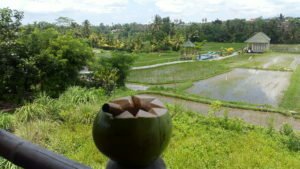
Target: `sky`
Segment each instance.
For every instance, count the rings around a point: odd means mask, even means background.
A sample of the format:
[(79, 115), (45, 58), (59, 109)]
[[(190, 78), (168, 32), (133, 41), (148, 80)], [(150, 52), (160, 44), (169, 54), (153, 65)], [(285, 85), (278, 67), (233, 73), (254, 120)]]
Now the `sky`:
[(80, 23), (87, 19), (94, 25), (101, 23), (109, 24), (138, 22), (139, 23), (149, 23), (153, 20), (154, 15), (158, 14), (163, 17), (169, 16), (173, 19), (180, 19), (186, 22), (200, 22), (204, 17), (209, 21), (217, 19), (225, 20), (229, 19), (240, 18), (250, 19), (260, 17), (267, 18), (277, 16), (281, 13), (286, 16), (300, 17), (300, 0), (0, 0), (0, 8), (7, 7), (19, 10), (24, 12), (24, 16), (23, 23), (32, 23), (35, 21), (41, 21), (54, 22), (58, 17), (62, 16), (71, 18)]

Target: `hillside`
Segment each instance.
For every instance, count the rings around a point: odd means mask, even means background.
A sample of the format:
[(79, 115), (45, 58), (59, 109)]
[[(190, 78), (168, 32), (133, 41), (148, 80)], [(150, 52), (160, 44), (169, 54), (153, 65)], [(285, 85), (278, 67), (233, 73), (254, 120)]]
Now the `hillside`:
[[(275, 131), (270, 122), (269, 128), (261, 128), (250, 125), (238, 119), (218, 118), (214, 116), (214, 112), (219, 107), (214, 103), (208, 116), (203, 116), (197, 113), (187, 111), (176, 105), (168, 105), (169, 111), (172, 116), (173, 126), (173, 132), (170, 144), (163, 156), (169, 168), (176, 169), (188, 168), (192, 169), (205, 168), (297, 168), (300, 164), (300, 139), (286, 126), (279, 132)], [(39, 97), (32, 103), (19, 108), (13, 115), (0, 115), (0, 127), (12, 131), (19, 136), (32, 142), (64, 155), (74, 160), (78, 161), (94, 168), (104, 168), (108, 159), (98, 152), (92, 140), (91, 125), (95, 116), (101, 105), (111, 99), (117, 97), (135, 94), (131, 91), (118, 91), (111, 97), (105, 96), (102, 90), (90, 89), (85, 89), (77, 87), (72, 87), (57, 99), (52, 99), (43, 95)], [(6, 169), (10, 169), (15, 167), (2, 160), (0, 162), (0, 168)]]

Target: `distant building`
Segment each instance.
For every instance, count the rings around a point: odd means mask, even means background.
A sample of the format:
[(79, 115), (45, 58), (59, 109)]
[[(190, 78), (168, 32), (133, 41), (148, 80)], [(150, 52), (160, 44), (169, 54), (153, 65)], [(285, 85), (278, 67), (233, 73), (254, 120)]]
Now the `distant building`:
[(269, 50), (270, 44), (270, 40), (271, 40), (266, 34), (262, 32), (259, 32), (257, 33), (253, 36), (244, 42), (248, 44), (247, 46), (248, 50), (255, 53), (261, 53), (266, 51)]
[(181, 59), (185, 60), (194, 59), (194, 58), (197, 54), (197, 52), (195, 44), (194, 44), (189, 40), (188, 40), (180, 47), (182, 48), (181, 51)]

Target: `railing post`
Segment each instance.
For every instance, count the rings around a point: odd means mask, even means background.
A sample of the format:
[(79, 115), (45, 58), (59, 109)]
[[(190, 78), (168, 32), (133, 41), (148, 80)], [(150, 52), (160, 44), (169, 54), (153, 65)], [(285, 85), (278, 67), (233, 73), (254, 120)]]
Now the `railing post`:
[(15, 136), (14, 135), (3, 130), (0, 130), (0, 155), (11, 162), (17, 165), (26, 169), (91, 169), (91, 168), (71, 160), (47, 150), (32, 144)]

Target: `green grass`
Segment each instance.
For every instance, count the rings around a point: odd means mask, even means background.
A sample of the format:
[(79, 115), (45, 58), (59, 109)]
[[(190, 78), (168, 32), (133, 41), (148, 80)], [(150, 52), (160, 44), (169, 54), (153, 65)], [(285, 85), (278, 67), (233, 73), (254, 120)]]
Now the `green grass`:
[[(190, 101), (207, 104), (211, 104), (215, 102), (216, 100), (195, 95), (187, 93), (184, 91), (185, 89), (178, 90), (178, 88), (174, 89), (160, 87), (156, 88), (154, 87), (147, 91), (141, 91), (138, 93), (145, 94), (157, 94), (159, 95), (171, 97), (185, 100)], [(295, 114), (290, 113), (288, 109), (280, 108), (274, 108), (268, 105), (259, 105), (251, 104), (243, 102), (227, 101), (222, 101), (222, 107), (236, 108), (241, 109), (259, 111), (268, 112), (279, 113), (286, 116), (293, 116), (297, 118), (299, 113), (293, 113)], [(188, 83), (184, 84), (188, 86)]]
[[(179, 60), (180, 56), (180, 52), (168, 51), (164, 51), (166, 52), (145, 53), (138, 53), (132, 54), (137, 58), (134, 64), (134, 66), (143, 66), (156, 64), (174, 61)], [(244, 43), (223, 43), (211, 42), (207, 42), (202, 48), (200, 53), (205, 53), (209, 51), (218, 51), (222, 48), (228, 48), (232, 47), (236, 50), (238, 50), (242, 49), (245, 45)]]
[[(127, 51), (127, 54), (134, 56), (135, 60), (135, 61), (133, 65), (134, 67), (150, 65), (168, 62), (175, 61), (179, 60), (180, 56), (180, 52), (170, 51), (164, 51), (162, 52), (141, 53), (128, 53)], [(100, 60), (97, 58), (106, 57), (111, 57), (111, 52), (113, 51), (106, 50), (94, 49), (95, 57), (96, 55), (96, 60)]]
[(269, 52), (264, 54), (242, 54), (238, 56), (218, 61), (206, 61), (187, 63), (183, 63), (177, 64), (158, 67), (149, 69), (137, 70), (132, 70), (128, 78), (128, 82), (134, 83), (149, 84), (157, 85), (159, 84), (163, 84), (180, 83), (188, 81), (195, 81), (204, 79), (220, 74), (227, 72), (235, 68), (246, 68), (266, 70), (281, 71), (293, 71), (293, 67), (291, 65), (295, 58), (300, 56), (293, 54), (289, 54)]
[(128, 78), (128, 82), (136, 83), (151, 84), (161, 84), (176, 83), (190, 81), (194, 81), (208, 78), (222, 73), (230, 71), (230, 68), (221, 63), (223, 61), (203, 61), (201, 62), (183, 63), (154, 68), (148, 69), (139, 70), (131, 71), (130, 75)]
[(226, 43), (212, 42), (208, 42), (202, 47), (201, 52), (202, 53), (207, 53), (209, 51), (220, 51), (221, 49), (228, 48), (232, 48), (230, 47), (234, 48), (235, 51), (241, 50), (247, 45), (244, 43)]
[(286, 92), (285, 93), (281, 103), (280, 106), (281, 107), (288, 109), (293, 110), (300, 112), (300, 66), (298, 66), (298, 67), (294, 73), (293, 74), (291, 78), (291, 82)]
[(270, 49), (275, 52), (279, 52), (292, 53), (300, 53), (300, 44), (271, 44)]
[[(197, 113), (187, 111), (175, 105), (168, 105), (169, 112), (172, 116), (173, 128), (173, 133), (170, 143), (163, 156), (168, 168), (175, 169), (190, 168), (188, 169), (209, 168), (226, 168), (230, 169), (241, 168), (296, 168), (300, 166), (300, 139), (296, 137), (296, 133), (287, 135), (286, 132), (275, 132), (271, 125), (268, 129), (252, 126), (238, 119), (218, 118), (212, 114), (209, 116), (203, 116)], [(14, 133), (21, 137), (48, 149), (61, 154), (71, 159), (87, 165), (95, 169), (104, 169), (108, 159), (97, 150), (93, 142), (91, 131), (92, 125), (92, 121), (82, 121), (82, 116), (86, 115), (90, 118), (94, 118), (101, 104), (113, 98), (105, 96), (98, 90), (92, 89), (88, 90), (80, 88), (72, 88), (67, 91), (58, 99), (50, 99), (42, 95), (34, 103), (27, 105), (33, 107), (38, 105), (43, 108), (41, 114), (47, 114), (49, 110), (54, 110), (59, 115), (64, 114), (57, 120), (54, 115), (47, 118), (38, 118), (27, 121), (19, 121), (17, 117), (14, 122)], [(0, 158), (0, 168), (7, 169), (12, 169), (14, 166)], [(113, 97), (135, 94), (130, 91), (117, 91)], [(90, 93), (80, 97), (83, 91)], [(18, 114), (27, 110), (25, 109), (19, 109)], [(51, 100), (51, 104), (46, 103)]]
[(250, 56), (247, 62), (243, 64), (239, 65), (239, 67), (250, 68), (261, 69), (265, 70), (292, 71), (293, 69), (293, 67), (291, 67), (292, 62), (296, 59), (294, 58), (300, 57), (299, 55), (295, 54), (280, 53), (268, 52), (269, 53), (254, 55)]
[[(157, 64), (162, 63), (175, 61), (179, 60), (180, 56), (180, 52), (170, 51), (162, 51), (162, 52), (142, 53), (131, 53), (136, 59), (133, 66), (135, 67), (142, 66)], [(203, 47), (200, 53), (205, 53), (209, 51), (219, 51), (223, 48), (228, 48), (232, 47), (236, 50), (238, 50), (242, 49), (245, 45), (244, 43), (223, 43), (211, 42), (207, 42)], [(98, 49), (94, 49), (94, 51), (97, 57), (110, 57), (111, 55), (111, 51)]]
[(141, 66), (152, 65), (162, 63), (175, 61), (179, 60), (180, 56), (180, 54), (179, 52), (167, 51), (166, 52), (162, 52), (146, 53), (134, 53), (132, 54), (136, 59), (133, 66), (138, 67), (136, 66)]

